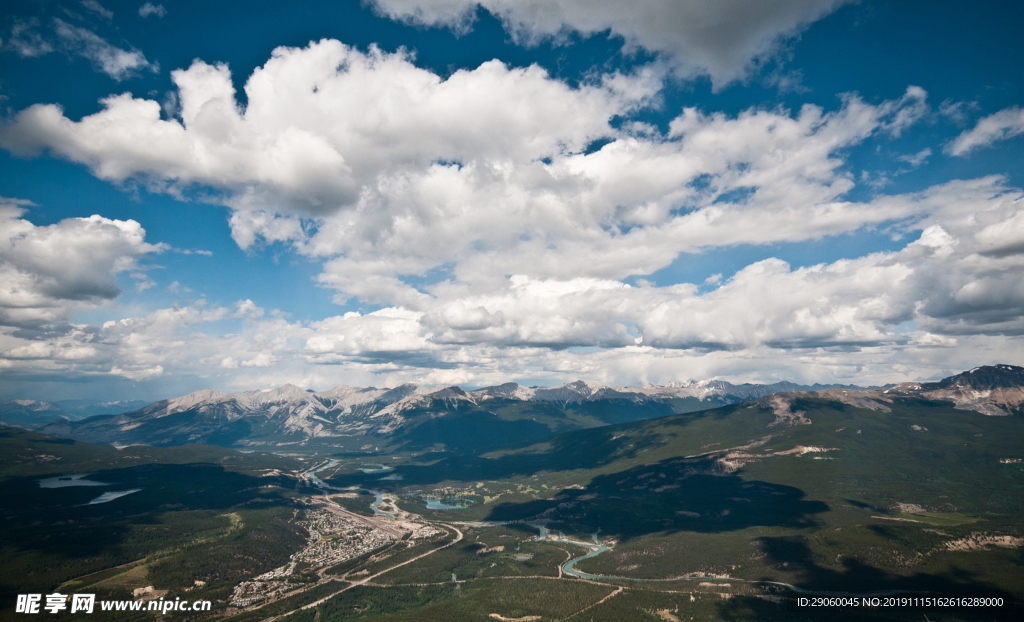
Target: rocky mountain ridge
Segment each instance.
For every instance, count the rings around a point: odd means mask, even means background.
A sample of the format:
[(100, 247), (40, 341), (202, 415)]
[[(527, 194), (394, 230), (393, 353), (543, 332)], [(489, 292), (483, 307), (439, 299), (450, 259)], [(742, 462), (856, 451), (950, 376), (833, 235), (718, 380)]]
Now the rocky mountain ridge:
[(912, 393), (916, 391), (923, 397), (934, 400), (953, 401), (957, 409), (970, 410), (993, 416), (1019, 415), (1024, 414), (1024, 366), (1000, 365), (978, 367), (944, 379), (935, 383), (922, 383), (915, 389), (902, 389)]
[[(319, 393), (288, 384), (272, 389), (229, 393), (207, 389), (164, 400), (122, 414), (93, 417), (80, 421), (59, 421), (42, 428), (47, 433), (96, 442), (167, 444), (199, 442), (237, 443), (247, 436), (275, 437), (282, 441), (345, 436), (390, 434), (407, 424), (411, 412), (420, 419), (466, 408), (487, 411), (493, 402), (521, 402), (556, 411), (586, 406), (614, 404), (620, 409), (673, 403), (677, 411), (705, 410), (784, 390), (817, 388), (784, 383), (768, 385), (735, 385), (721, 380), (691, 381), (671, 385), (616, 388), (581, 380), (553, 387), (526, 387), (513, 382), (467, 391), (459, 387), (427, 388), (409, 384), (391, 388), (339, 386)], [(638, 414), (635, 418), (653, 416)]]
[[(525, 387), (513, 382), (468, 391), (454, 385), (436, 389), (407, 384), (391, 388), (339, 386), (319, 393), (288, 384), (273, 389), (228, 393), (207, 389), (160, 401), (124, 414), (91, 417), (80, 421), (59, 421), (43, 428), (43, 432), (95, 442), (138, 443), (165, 445), (191, 443), (244, 444), (275, 444), (344, 437), (388, 435), (450, 413), (477, 411), (494, 417), (495, 407), (510, 406), (531, 409), (532, 416), (567, 417), (566, 413), (599, 409), (627, 412), (624, 420), (634, 420), (678, 412), (692, 412), (780, 394), (812, 393), (860, 407), (886, 409), (886, 402), (897, 396), (917, 396), (925, 399), (953, 401), (957, 407), (994, 415), (1019, 414), (1024, 397), (1024, 368), (1003, 365), (977, 368), (935, 383), (909, 383), (882, 389), (839, 385), (804, 386), (786, 382), (736, 385), (722, 380), (690, 381), (666, 386), (612, 387), (580, 380), (554, 387)], [(605, 420), (582, 425), (599, 425), (613, 421)]]
[(780, 409), (787, 410), (792, 406), (793, 400), (803, 395), (811, 395), (856, 407), (885, 412), (889, 412), (891, 403), (897, 398), (914, 398), (940, 402), (952, 402), (957, 409), (977, 412), (989, 416), (1024, 415), (1024, 366), (1000, 365), (978, 367), (946, 378), (938, 382), (922, 383), (904, 383), (887, 388), (875, 389), (832, 388), (811, 392), (781, 392), (768, 399), (759, 400), (760, 405), (775, 409), (777, 416), (782, 416)]

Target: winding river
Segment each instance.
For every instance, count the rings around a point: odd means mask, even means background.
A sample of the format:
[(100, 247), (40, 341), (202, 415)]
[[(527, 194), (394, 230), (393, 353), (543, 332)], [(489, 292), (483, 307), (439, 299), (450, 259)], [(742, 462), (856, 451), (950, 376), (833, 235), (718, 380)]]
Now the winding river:
[(609, 548), (598, 540), (597, 533), (593, 534), (594, 545), (570, 540), (564, 540), (562, 541), (583, 546), (589, 549), (589, 552), (583, 556), (571, 559), (562, 565), (562, 573), (572, 576), (585, 579), (594, 580), (613, 578), (619, 579), (619, 577), (609, 577), (598, 575), (594, 575), (576, 570), (574, 567), (577, 563), (597, 556), (609, 550)]
[(326, 490), (344, 490), (342, 489), (328, 484), (319, 478), (316, 474), (325, 470), (336, 467), (339, 463), (337, 460), (328, 460), (326, 464), (322, 466), (313, 468), (303, 474), (307, 478), (318, 488)]
[(395, 514), (383, 511), (379, 507), (383, 500), (383, 492), (375, 490), (363, 489), (364, 491), (375, 495), (375, 500), (370, 507), (374, 514), (375, 515), (380, 515), (392, 518), (396, 518)]
[[(608, 546), (600, 542), (596, 531), (592, 536), (593, 544), (568, 538), (562, 534), (555, 536), (550, 535), (550, 531), (541, 523), (527, 523), (540, 531), (537, 540), (546, 540), (580, 546), (589, 550), (587, 554), (570, 559), (562, 564), (561, 569), (565, 575), (587, 580), (606, 581), (650, 582), (698, 581), (705, 582), (735, 582), (777, 586), (798, 594), (833, 596), (849, 595), (854, 593), (811, 590), (802, 588), (783, 582), (760, 580), (749, 580), (732, 577), (677, 577), (661, 579), (650, 579), (604, 575), (594, 575), (577, 570), (573, 567), (578, 563), (597, 556), (609, 550)], [(887, 596), (905, 594), (924, 593), (908, 590), (884, 590), (859, 594), (865, 596)]]
[(563, 534), (554, 535), (541, 523), (527, 523), (538, 530), (539, 534), (535, 540), (546, 540), (579, 546), (587, 549), (588, 553), (583, 556), (572, 558), (561, 565), (561, 569), (564, 574), (579, 578), (591, 580), (599, 580), (616, 579), (629, 580), (629, 578), (594, 575), (576, 570), (575, 566), (578, 562), (595, 557), (609, 550), (609, 546), (599, 541), (597, 531), (592, 535), (593, 543), (570, 539)]
[[(340, 462), (332, 459), (325, 464), (321, 466), (311, 469), (303, 474), (315, 486), (323, 490), (334, 490), (338, 491), (353, 490), (330, 485), (319, 478), (316, 474), (323, 471), (336, 467)], [(383, 492), (377, 490), (367, 489), (359, 489), (365, 492), (375, 495), (375, 500), (370, 507), (374, 515), (380, 515), (392, 518), (396, 518), (395, 514), (381, 510), (379, 506), (383, 501)], [(376, 470), (376, 472), (385, 472), (392, 469), (388, 467), (383, 467), (384, 470)]]

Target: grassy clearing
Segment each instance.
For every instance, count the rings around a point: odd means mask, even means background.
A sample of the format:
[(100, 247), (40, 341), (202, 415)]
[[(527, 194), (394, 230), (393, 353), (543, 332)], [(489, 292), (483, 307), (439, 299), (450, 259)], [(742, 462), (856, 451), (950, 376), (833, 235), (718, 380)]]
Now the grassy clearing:
[(897, 515), (899, 517), (924, 523), (932, 526), (941, 527), (950, 527), (977, 523), (985, 519), (967, 514), (957, 513), (921, 512), (919, 513), (901, 513)]

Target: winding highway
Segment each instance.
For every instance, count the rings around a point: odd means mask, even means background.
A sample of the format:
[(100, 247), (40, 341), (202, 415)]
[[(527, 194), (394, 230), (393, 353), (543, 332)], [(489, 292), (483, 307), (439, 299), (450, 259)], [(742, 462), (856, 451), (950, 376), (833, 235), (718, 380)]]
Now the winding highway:
[(287, 617), (299, 611), (311, 609), (322, 604), (340, 594), (359, 586), (366, 584), (380, 576), (398, 568), (414, 562), (456, 544), (462, 540), (464, 536), (463, 532), (454, 526), (448, 525), (441, 525), (453, 530), (456, 534), (456, 538), (444, 545), (430, 550), (417, 556), (403, 562), (396, 564), (367, 577), (350, 583), (350, 584), (322, 598), (280, 615), (268, 618), (263, 622), (273, 622)]

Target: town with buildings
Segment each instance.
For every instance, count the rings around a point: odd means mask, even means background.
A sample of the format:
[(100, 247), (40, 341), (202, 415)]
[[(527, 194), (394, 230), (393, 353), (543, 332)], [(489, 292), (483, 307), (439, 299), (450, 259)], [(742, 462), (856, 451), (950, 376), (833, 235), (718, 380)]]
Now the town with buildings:
[(237, 607), (244, 607), (280, 596), (305, 586), (301, 583), (291, 581), (301, 572), (315, 571), (319, 575), (332, 566), (385, 546), (400, 538), (401, 532), (391, 529), (382, 529), (375, 526), (369, 521), (358, 516), (332, 511), (333, 506), (318, 506), (304, 511), (304, 518), (296, 523), (309, 531), (305, 547), (291, 556), (289, 563), (241, 583), (234, 589), (230, 603)]

